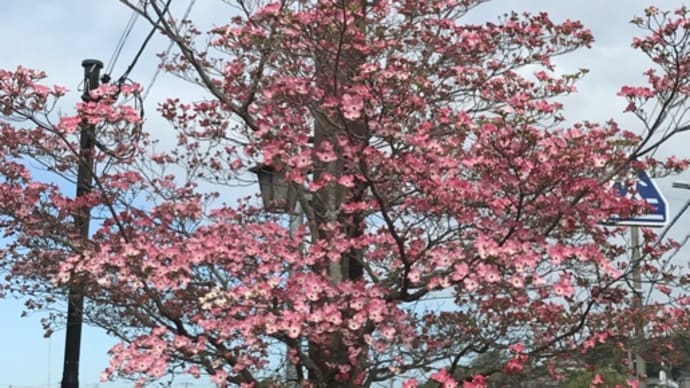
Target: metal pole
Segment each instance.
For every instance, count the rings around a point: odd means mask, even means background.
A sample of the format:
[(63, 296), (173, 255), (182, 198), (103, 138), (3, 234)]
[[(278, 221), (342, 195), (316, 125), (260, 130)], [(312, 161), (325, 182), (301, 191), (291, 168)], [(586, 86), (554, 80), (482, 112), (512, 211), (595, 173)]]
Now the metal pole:
[[(635, 306), (638, 310), (642, 308), (642, 289), (640, 267), (640, 261), (641, 257), (640, 250), (640, 238), (639, 227), (633, 226), (631, 230), (632, 253), (631, 258), (633, 273), (634, 300)], [(642, 344), (644, 340), (644, 323), (640, 317), (635, 318), (634, 339), (634, 346), (633, 346), (636, 377), (640, 380), (639, 388), (646, 388), (646, 363), (640, 353)]]
[[(68, 306), (63, 373), (61, 384), (61, 388), (79, 388), (79, 365), (84, 299), (83, 290), (79, 279), (75, 279), (70, 285), (68, 297)], [(78, 198), (91, 191), (93, 175), (93, 157), (95, 142), (95, 126), (83, 123), (80, 130), (80, 150), (77, 180), (76, 197)], [(84, 70), (84, 91), (81, 99), (86, 102), (91, 101), (90, 92), (99, 86), (100, 71), (103, 67), (103, 62), (96, 60), (88, 59), (81, 62)], [(80, 233), (79, 239), (86, 240), (89, 236), (90, 210), (89, 206), (83, 206), (75, 215), (75, 227)]]

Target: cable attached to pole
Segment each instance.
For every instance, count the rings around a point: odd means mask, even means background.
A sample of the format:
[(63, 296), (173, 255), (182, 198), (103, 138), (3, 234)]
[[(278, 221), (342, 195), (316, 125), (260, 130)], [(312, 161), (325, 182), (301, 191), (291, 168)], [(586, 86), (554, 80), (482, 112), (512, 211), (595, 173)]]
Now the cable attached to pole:
[[(151, 80), (146, 88), (144, 89), (144, 93), (142, 97), (142, 102), (145, 101), (149, 94), (152, 87), (157, 79), (157, 78), (161, 71), (161, 66), (158, 66)], [(196, 2), (196, 0), (191, 0), (181, 20), (186, 20), (190, 13), (192, 9)], [(172, 39), (162, 57), (164, 62), (170, 54), (175, 43)]]
[(123, 75), (118, 78), (118, 86), (122, 85), (127, 79), (129, 75), (136, 65), (136, 64), (149, 42), (153, 35), (159, 27), (159, 25), (161, 22), (170, 5), (171, 1), (172, 0), (168, 0), (159, 17), (157, 21), (149, 32), (141, 45), (138, 50), (130, 64), (127, 68)]
[(115, 49), (111, 57), (108, 62), (108, 65), (105, 70), (103, 76), (105, 82), (109, 81), (110, 75), (114, 68), (128, 38), (138, 17), (138, 13), (132, 10), (132, 13), (119, 40), (116, 45)]

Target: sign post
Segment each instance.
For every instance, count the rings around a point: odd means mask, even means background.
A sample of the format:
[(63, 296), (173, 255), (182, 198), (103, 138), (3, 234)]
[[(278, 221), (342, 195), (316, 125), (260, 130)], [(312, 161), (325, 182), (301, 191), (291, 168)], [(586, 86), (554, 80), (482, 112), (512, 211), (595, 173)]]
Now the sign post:
[[(648, 210), (644, 213), (633, 217), (627, 218), (612, 217), (606, 222), (618, 226), (631, 226), (631, 238), (632, 248), (631, 265), (633, 269), (632, 277), (635, 307), (642, 308), (642, 287), (639, 267), (641, 258), (640, 251), (640, 227), (665, 227), (668, 221), (668, 204), (662, 193), (648, 174), (641, 169), (637, 175), (636, 189), (634, 194), (621, 185), (618, 186), (618, 194), (623, 197), (639, 200), (644, 200), (649, 206)], [(639, 347), (644, 339), (644, 323), (637, 319), (635, 323), (633, 352), (629, 356), (634, 365), (635, 377), (639, 379), (641, 383), (640, 387), (645, 387), (644, 377), (646, 370), (646, 363), (639, 351)]]

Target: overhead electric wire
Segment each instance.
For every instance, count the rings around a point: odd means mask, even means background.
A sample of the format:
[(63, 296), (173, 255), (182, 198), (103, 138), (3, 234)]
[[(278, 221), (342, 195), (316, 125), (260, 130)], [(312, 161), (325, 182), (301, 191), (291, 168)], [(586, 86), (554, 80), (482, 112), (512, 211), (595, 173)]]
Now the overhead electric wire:
[[(146, 36), (126, 70), (117, 80), (117, 91), (115, 97), (117, 99), (122, 87), (128, 79), (129, 75), (136, 65), (143, 52), (168, 11), (170, 5), (172, 0), (167, 0), (165, 6), (160, 13), (158, 19), (153, 25), (150, 32)], [(109, 72), (105, 73), (101, 82), (106, 83), (110, 81), (110, 72), (114, 70), (115, 64), (131, 32), (137, 17), (140, 14), (135, 10), (130, 18), (111, 58), (108, 68)], [(144, 115), (143, 102), (139, 93), (133, 93), (133, 98), (138, 109), (140, 118), (143, 119)], [(97, 141), (95, 145), (102, 151), (116, 159), (120, 158), (120, 155), (116, 155), (109, 149), (108, 145)], [(136, 143), (141, 132), (141, 126), (140, 125), (135, 128), (132, 140)], [(146, 8), (146, 2), (140, 1)]]
[(114, 68), (128, 38), (138, 17), (138, 13), (133, 11), (118, 42), (112, 55), (104, 72), (105, 75), (110, 75)]
[(135, 66), (138, 60), (148, 44), (153, 35), (159, 27), (159, 25), (168, 9), (171, 2), (171, 0), (168, 0), (165, 5), (156, 23), (152, 27), (152, 28), (145, 38), (134, 57), (130, 64), (127, 68), (123, 74), (118, 80), (118, 85), (122, 85), (127, 79), (129, 75)]
[[(151, 80), (148, 85), (144, 90), (144, 93), (141, 99), (143, 103), (149, 94), (149, 93), (161, 71), (162, 66), (158, 66)], [(185, 20), (189, 15), (196, 1), (197, 0), (191, 0), (181, 20)], [(166, 60), (171, 52), (175, 42), (171, 40), (161, 60)]]

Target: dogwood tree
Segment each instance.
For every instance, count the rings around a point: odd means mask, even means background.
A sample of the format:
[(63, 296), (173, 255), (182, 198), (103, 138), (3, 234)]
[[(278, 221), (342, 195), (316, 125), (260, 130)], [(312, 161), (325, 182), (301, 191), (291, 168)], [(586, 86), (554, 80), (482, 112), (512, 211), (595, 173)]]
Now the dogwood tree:
[[(645, 35), (632, 43), (654, 62), (645, 87), (623, 86), (620, 93), (642, 123), (643, 133), (620, 129), (615, 122), (566, 124), (559, 97), (575, 92), (575, 83), (585, 72), (561, 74), (551, 58), (594, 44), (591, 32), (576, 21), (555, 22), (545, 14), (507, 14), (488, 24), (467, 24), (462, 18), (482, 0), (350, 1), (286, 0), (262, 5), (236, 0), (228, 23), (203, 33), (191, 20), (175, 21), (166, 3), (122, 0), (174, 42), (179, 53), (163, 67), (206, 90), (208, 98), (196, 102), (172, 95), (158, 110), (176, 132), (174, 147), (160, 147), (133, 107), (117, 101), (141, 90), (137, 85), (109, 84), (100, 88), (70, 116), (49, 113), (66, 89), (44, 85), (44, 73), (23, 68), (0, 71), (0, 131), (0, 224), (7, 242), (0, 261), (7, 272), (5, 289), (29, 297), (29, 307), (42, 308), (54, 301), (55, 293), (78, 281), (88, 298), (86, 318), (123, 340), (114, 349), (103, 378), (132, 377), (143, 383), (171, 372), (210, 376), (219, 386), (294, 383), (317, 387), (358, 387), (398, 378), (409, 388), (429, 379), (446, 386), (481, 387), (497, 372), (519, 373), (528, 365), (548, 365), (557, 376), (556, 361), (608, 342), (627, 347), (637, 322), (645, 322), (650, 335), (663, 334), (687, 320), (687, 271), (663, 260), (674, 242), (658, 242), (652, 230), (644, 230), (643, 258), (628, 262), (625, 229), (604, 223), (613, 217), (627, 217), (645, 211), (645, 205), (618, 195), (613, 178), (635, 190), (629, 172), (645, 167), (663, 173), (685, 169), (685, 160), (653, 160), (650, 153), (689, 125), (684, 115), (688, 92), (690, 16), (684, 8), (668, 14), (651, 8), (637, 22)], [(299, 203), (288, 211), (305, 221), (297, 226), (251, 197), (235, 201), (235, 187), (255, 178), (248, 170), (256, 166), (288, 181)], [(84, 162), (76, 134), (81, 124), (97, 125), (93, 190), (75, 199), (62, 180), (75, 181), (77, 167)], [(659, 292), (655, 302), (640, 306), (630, 285), (634, 271)], [(72, 221), (86, 207), (98, 220), (89, 238), (81, 238)], [(482, 370), (467, 368), (477, 356), (491, 351), (506, 357)]]

